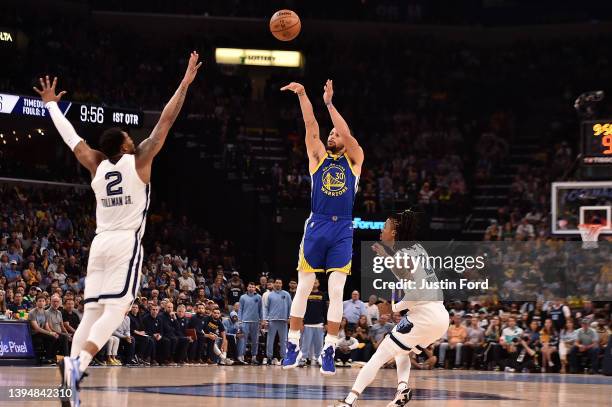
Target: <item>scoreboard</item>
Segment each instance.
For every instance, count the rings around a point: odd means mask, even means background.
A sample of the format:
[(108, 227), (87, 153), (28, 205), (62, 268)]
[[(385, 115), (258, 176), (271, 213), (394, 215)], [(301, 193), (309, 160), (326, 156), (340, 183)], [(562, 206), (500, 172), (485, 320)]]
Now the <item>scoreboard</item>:
[(607, 164), (612, 164), (612, 119), (605, 119), (601, 120), (597, 120), (583, 121), (581, 125), (581, 137), (582, 163), (586, 165)]
[[(59, 108), (66, 118), (74, 124), (100, 125), (109, 127), (113, 126), (138, 128), (143, 126), (143, 113), (140, 111), (88, 104), (84, 104), (61, 100), (58, 103)], [(50, 116), (42, 101), (39, 97), (33, 97), (5, 94), (0, 93), (0, 113), (18, 116), (24, 116), (45, 118)]]

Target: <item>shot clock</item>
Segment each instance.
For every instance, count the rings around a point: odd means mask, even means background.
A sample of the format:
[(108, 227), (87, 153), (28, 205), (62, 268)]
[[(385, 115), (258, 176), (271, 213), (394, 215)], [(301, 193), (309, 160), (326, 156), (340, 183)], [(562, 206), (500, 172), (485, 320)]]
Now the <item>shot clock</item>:
[(606, 119), (602, 120), (597, 120), (583, 121), (581, 125), (581, 132), (582, 162), (587, 165), (602, 164), (612, 164), (612, 119)]
[[(85, 104), (61, 100), (58, 105), (65, 117), (74, 124), (98, 125), (110, 127), (113, 126), (138, 128), (142, 126), (143, 122), (143, 113), (139, 111), (97, 105)], [(41, 117), (42, 118), (48, 117), (48, 112), (40, 98), (6, 94), (0, 93), (0, 113), (21, 116)]]

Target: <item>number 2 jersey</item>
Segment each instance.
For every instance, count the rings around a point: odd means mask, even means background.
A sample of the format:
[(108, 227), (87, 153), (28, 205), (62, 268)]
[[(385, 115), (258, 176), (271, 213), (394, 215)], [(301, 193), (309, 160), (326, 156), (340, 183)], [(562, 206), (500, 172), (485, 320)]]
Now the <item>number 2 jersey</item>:
[(96, 200), (96, 219), (97, 225), (96, 234), (108, 231), (124, 230), (138, 231), (141, 236), (144, 232), (150, 193), (150, 184), (145, 184), (140, 178), (136, 170), (135, 155), (131, 154), (125, 154), (114, 164), (107, 159), (100, 163), (91, 184)]

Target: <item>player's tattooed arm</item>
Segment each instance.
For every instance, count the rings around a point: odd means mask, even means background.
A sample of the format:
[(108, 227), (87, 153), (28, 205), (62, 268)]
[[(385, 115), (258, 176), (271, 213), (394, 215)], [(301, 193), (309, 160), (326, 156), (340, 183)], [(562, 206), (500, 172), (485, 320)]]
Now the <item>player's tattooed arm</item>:
[(312, 171), (326, 155), (325, 147), (320, 138), (319, 126), (314, 114), (313, 106), (306, 93), (304, 86), (299, 83), (291, 82), (291, 83), (281, 88), (281, 91), (293, 91), (298, 97), (305, 125), (306, 131), (305, 141), (307, 149), (307, 153), (309, 158), (309, 166)]
[[(199, 56), (197, 52), (193, 51), (190, 56), (188, 66), (183, 79), (178, 88), (170, 100), (164, 108), (158, 122), (147, 139), (140, 143), (136, 151), (136, 160), (138, 169), (150, 172), (150, 166), (154, 157), (157, 155), (163, 146), (170, 129), (178, 116), (183, 105), (189, 85), (193, 82), (202, 62), (198, 62)], [(140, 174), (146, 176), (143, 178), (149, 178), (150, 174)]]
[(333, 94), (334, 93), (332, 80), (328, 79), (325, 84), (323, 98), (326, 105), (335, 128), (342, 138), (344, 142), (347, 154), (359, 173), (364, 160), (364, 154), (363, 150), (356, 139), (351, 133), (348, 125), (342, 116), (335, 107), (332, 102)]

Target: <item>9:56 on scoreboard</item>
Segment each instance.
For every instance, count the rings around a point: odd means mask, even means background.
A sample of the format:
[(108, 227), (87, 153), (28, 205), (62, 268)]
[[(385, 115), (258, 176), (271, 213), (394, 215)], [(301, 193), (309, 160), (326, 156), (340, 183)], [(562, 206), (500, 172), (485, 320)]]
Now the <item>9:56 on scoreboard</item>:
[[(74, 124), (85, 124), (109, 126), (117, 126), (121, 127), (126, 126), (137, 128), (142, 127), (143, 123), (143, 113), (140, 111), (96, 105), (84, 104), (62, 100), (58, 102), (59, 108), (66, 118)], [(0, 93), (0, 113), (8, 114), (18, 116), (25, 116), (45, 118), (49, 116), (48, 112), (40, 98)]]
[(581, 124), (581, 148), (583, 157), (582, 160), (583, 164), (591, 165), (598, 164), (612, 164), (612, 119), (606, 119), (602, 120), (597, 120), (583, 121)]

